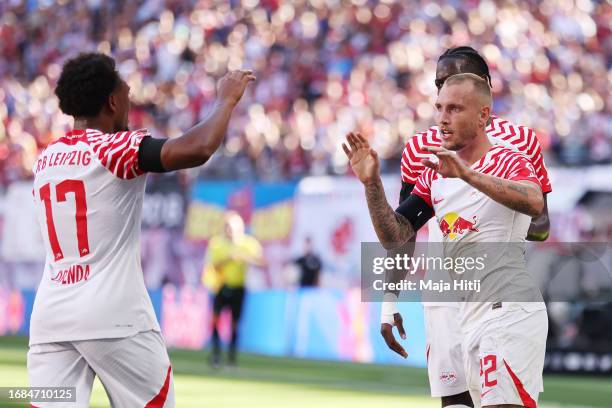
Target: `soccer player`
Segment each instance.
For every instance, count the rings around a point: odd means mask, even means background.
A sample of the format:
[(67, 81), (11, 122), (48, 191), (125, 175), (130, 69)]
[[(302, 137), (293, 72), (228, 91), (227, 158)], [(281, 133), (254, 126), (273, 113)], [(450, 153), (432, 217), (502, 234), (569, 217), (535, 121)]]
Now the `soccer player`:
[(206, 257), (208, 261), (207, 273), (214, 273), (217, 283), (214, 288), (215, 294), (213, 304), (212, 335), (212, 346), (211, 363), (214, 367), (218, 367), (220, 363), (220, 340), (218, 330), (219, 316), (223, 309), (230, 308), (232, 320), (231, 329), (232, 327), (228, 356), (228, 362), (230, 366), (235, 366), (240, 320), (245, 293), (246, 273), (249, 265), (263, 266), (265, 264), (261, 245), (255, 238), (245, 233), (244, 221), (238, 213), (231, 211), (226, 215), (223, 234), (212, 237), (209, 243)]
[(128, 131), (129, 87), (117, 72), (113, 58), (97, 53), (80, 54), (64, 64), (55, 92), (62, 112), (74, 117), (74, 129), (48, 146), (40, 155), (33, 169), (35, 174), (33, 193), (42, 233), (47, 249), (45, 268), (36, 296), (31, 317), (28, 365), (30, 385), (34, 387), (76, 386), (76, 403), (36, 403), (37, 407), (88, 406), (93, 381), (96, 374), (104, 386), (113, 407), (168, 407), (175, 406), (171, 365), (153, 308), (145, 287), (140, 261), (140, 220), (147, 172), (163, 172), (203, 165), (221, 145), (233, 110), (249, 82), (256, 79), (250, 71), (232, 71), (219, 80), (217, 99), (210, 116), (178, 138), (165, 140), (154, 139), (144, 130)]
[[(426, 331), (428, 374), (432, 397), (441, 397), (443, 407), (472, 405), (462, 365), (461, 340), (462, 335), (457, 320), (457, 312), (459, 304), (449, 301), (444, 302), (423, 302)], [(534, 166), (544, 194), (545, 206), (542, 215), (532, 218), (527, 235), (527, 240), (542, 241), (548, 237), (549, 223), (546, 201), (546, 194), (552, 190), (544, 162), (541, 147), (533, 130), (524, 126), (518, 126), (495, 116), (490, 116), (486, 128), (486, 134), (492, 144), (499, 144), (517, 150), (526, 156)], [(410, 195), (419, 176), (427, 167), (420, 161), (429, 157), (428, 147), (436, 147), (442, 145), (442, 135), (439, 128), (436, 124), (426, 131), (419, 133), (408, 139), (402, 156), (401, 169), (402, 189), (400, 195), (400, 204)], [(492, 84), (487, 63), (474, 48), (463, 46), (449, 49), (439, 57), (436, 72), (435, 86), (440, 90), (446, 79), (453, 75), (461, 73), (474, 73)], [(401, 336), (405, 337), (402, 318), (397, 310), (396, 301), (398, 293), (386, 293), (381, 313), (381, 331), (388, 345), (402, 355), (406, 353), (395, 339), (392, 332), (392, 326), (397, 326)], [(429, 242), (442, 242), (443, 233), (433, 219), (428, 226)]]
[[(438, 162), (426, 159), (422, 162), (428, 168), (420, 175), (410, 196), (394, 212), (387, 202), (379, 173), (379, 158), (361, 135), (349, 134), (347, 140), (350, 148), (342, 144), (353, 170), (365, 186), (367, 203), (375, 230), (382, 245), (389, 250), (398, 248), (413, 238), (417, 230), (433, 216), (444, 230), (443, 243), (445, 256), (466, 249), (452, 244), (477, 244), (490, 242), (507, 243), (520, 243), (527, 234), (530, 218), (540, 216), (545, 206), (541, 186), (531, 162), (521, 154), (501, 145), (491, 145), (485, 130), (489, 119), (492, 97), (487, 82), (475, 74), (458, 74), (447, 79), (439, 93), (436, 104), (436, 118), (441, 134), (441, 147), (428, 147), (427, 151), (437, 156)], [(524, 252), (509, 248), (496, 256), (494, 267), (486, 270), (482, 279), (497, 288), (484, 293), (481, 298), (472, 297), (461, 303), (457, 315), (462, 333), (463, 366), (470, 395), (475, 406), (535, 407), (542, 384), (542, 377), (547, 329), (546, 310), (540, 293), (524, 266)], [(459, 228), (448, 228), (449, 214), (458, 214), (464, 225)], [(511, 298), (503, 297), (510, 292)]]

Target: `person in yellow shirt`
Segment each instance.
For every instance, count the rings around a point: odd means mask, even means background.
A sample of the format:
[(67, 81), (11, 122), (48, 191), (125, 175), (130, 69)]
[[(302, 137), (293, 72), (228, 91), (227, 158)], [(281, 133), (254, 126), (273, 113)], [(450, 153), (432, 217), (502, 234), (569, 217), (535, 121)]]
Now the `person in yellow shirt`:
[(226, 215), (223, 234), (212, 237), (207, 248), (204, 278), (204, 283), (214, 294), (212, 328), (212, 345), (211, 364), (219, 367), (221, 354), (219, 334), (217, 327), (221, 311), (226, 308), (230, 308), (232, 319), (232, 333), (228, 356), (229, 365), (236, 365), (236, 351), (238, 336), (238, 329), (245, 292), (246, 273), (250, 265), (264, 266), (263, 250), (259, 242), (253, 237), (246, 234), (243, 220), (238, 213), (231, 211)]

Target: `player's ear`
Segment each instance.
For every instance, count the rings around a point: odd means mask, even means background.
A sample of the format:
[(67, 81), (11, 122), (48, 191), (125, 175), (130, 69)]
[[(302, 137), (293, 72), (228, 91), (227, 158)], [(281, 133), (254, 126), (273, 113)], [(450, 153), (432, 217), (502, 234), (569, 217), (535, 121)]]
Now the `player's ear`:
[(107, 102), (107, 106), (110, 112), (115, 113), (118, 109), (118, 98), (114, 91), (109, 96)]
[(479, 127), (484, 128), (485, 128), (491, 113), (491, 107), (484, 104), (481, 108), (479, 118)]

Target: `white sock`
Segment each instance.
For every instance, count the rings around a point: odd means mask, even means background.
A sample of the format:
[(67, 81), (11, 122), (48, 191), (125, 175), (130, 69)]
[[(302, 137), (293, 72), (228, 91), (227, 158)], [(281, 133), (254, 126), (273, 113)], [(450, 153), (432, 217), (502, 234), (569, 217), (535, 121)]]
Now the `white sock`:
[(455, 405), (450, 405), (443, 407), (446, 408), (470, 408), (469, 406), (461, 404), (453, 404)]

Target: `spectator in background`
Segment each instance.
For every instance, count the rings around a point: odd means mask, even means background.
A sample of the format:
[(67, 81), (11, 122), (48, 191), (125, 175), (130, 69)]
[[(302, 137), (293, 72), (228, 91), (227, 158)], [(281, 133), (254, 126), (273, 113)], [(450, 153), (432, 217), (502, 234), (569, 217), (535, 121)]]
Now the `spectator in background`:
[(319, 285), (320, 272), (322, 267), (322, 263), (320, 258), (313, 250), (311, 237), (306, 237), (304, 243), (304, 254), (293, 262), (297, 264), (300, 270), (300, 287), (315, 287)]
[[(0, 185), (28, 177), (37, 152), (68, 129), (71, 121), (60, 112), (52, 92), (63, 61), (80, 51), (95, 50), (115, 55), (122, 74), (134, 91), (131, 122), (135, 128), (146, 127), (155, 137), (174, 137), (206, 115), (214, 98), (214, 79), (229, 69), (248, 67), (257, 71), (258, 83), (245, 95), (247, 110), (238, 106), (223, 147), (203, 172), (221, 178), (279, 180), (314, 174), (346, 174), (347, 166), (339, 141), (350, 128), (376, 135), (371, 143), (381, 155), (383, 170), (396, 171), (406, 136), (432, 124), (434, 109), (430, 97), (435, 93), (430, 62), (446, 48), (469, 44), (481, 51), (490, 65), (496, 113), (509, 120), (529, 125), (539, 136), (549, 164), (583, 165), (612, 162), (612, 95), (610, 91), (612, 43), (612, 8), (607, 1), (580, 1), (530, 0), (518, 2), (478, 1), (310, 1), (296, 2), (288, 0), (243, 2), (176, 0), (123, 1), (0, 1)], [(49, 24), (69, 20), (70, 24)]]
[(226, 215), (223, 234), (212, 237), (209, 243), (206, 256), (206, 265), (203, 279), (206, 285), (211, 289), (214, 294), (212, 328), (212, 350), (210, 361), (214, 367), (219, 367), (221, 360), (220, 340), (218, 328), (219, 318), (223, 309), (229, 308), (232, 316), (231, 333), (231, 339), (229, 347), (228, 361), (229, 365), (236, 365), (238, 330), (245, 293), (245, 287), (246, 275), (249, 265), (264, 266), (263, 250), (258, 241), (253, 237), (246, 234), (244, 222), (238, 213), (232, 211)]

